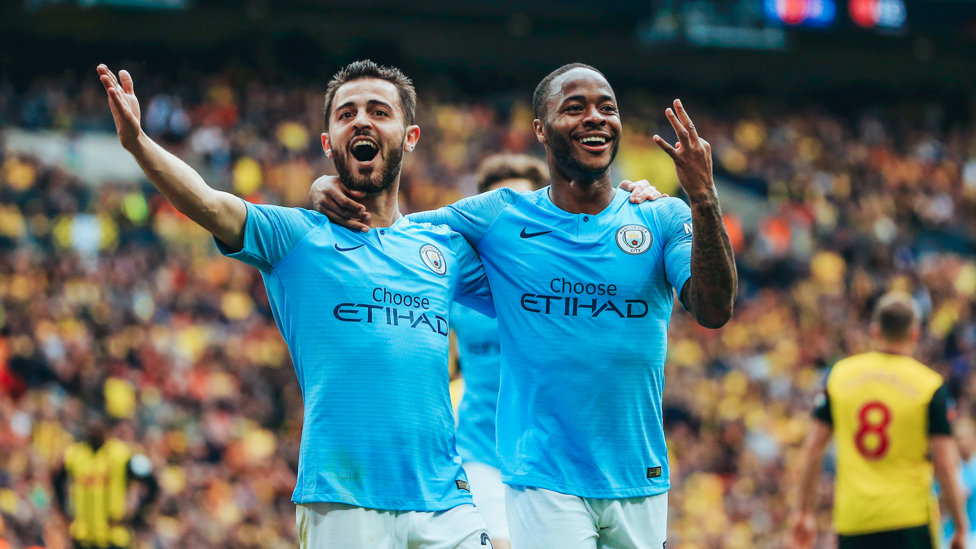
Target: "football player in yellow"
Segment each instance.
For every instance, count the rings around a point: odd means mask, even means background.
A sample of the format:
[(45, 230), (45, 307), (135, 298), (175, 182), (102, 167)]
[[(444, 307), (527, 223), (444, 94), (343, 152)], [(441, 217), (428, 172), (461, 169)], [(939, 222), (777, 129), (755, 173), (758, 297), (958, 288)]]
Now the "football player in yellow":
[[(69, 446), (65, 453), (64, 464), (54, 479), (55, 492), (62, 511), (71, 517), (69, 532), (75, 549), (123, 549), (132, 546), (131, 525), (143, 520), (149, 505), (158, 493), (158, 484), (152, 473), (152, 462), (144, 455), (134, 453), (129, 445), (117, 438), (109, 436), (109, 426), (106, 420), (94, 414), (87, 419), (85, 439)], [(128, 490), (130, 481), (142, 483), (147, 488), (134, 515), (130, 514), (127, 503)]]
[[(829, 374), (822, 402), (815, 408), (813, 425), (805, 444), (797, 509), (792, 520), (791, 545), (796, 549), (810, 549), (816, 538), (815, 504), (823, 454), (832, 438), (836, 439), (837, 467), (833, 514), (839, 549), (931, 549), (938, 546), (938, 507), (933, 494), (933, 470), (942, 490), (945, 507), (955, 523), (966, 525), (956, 473), (959, 459), (948, 418), (948, 396), (941, 376), (912, 358), (921, 332), (917, 307), (909, 295), (893, 291), (879, 299), (870, 328), (876, 351), (850, 357), (837, 363)], [(961, 533), (953, 536), (950, 549), (965, 549), (965, 536)], [(956, 531), (968, 532), (968, 525)]]

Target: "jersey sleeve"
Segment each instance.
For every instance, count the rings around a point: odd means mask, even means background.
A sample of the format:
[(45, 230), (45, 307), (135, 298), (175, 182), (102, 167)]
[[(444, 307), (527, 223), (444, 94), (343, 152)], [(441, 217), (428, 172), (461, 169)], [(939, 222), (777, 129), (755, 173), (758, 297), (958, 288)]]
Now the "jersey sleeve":
[(820, 395), (817, 396), (812, 414), (814, 418), (819, 420), (832, 427), (833, 424), (829, 393), (825, 387)]
[(668, 281), (677, 292), (679, 297), (685, 284), (691, 277), (691, 263), (692, 241), (693, 237), (691, 211), (688, 205), (682, 200), (675, 198), (663, 198), (657, 212), (663, 239), (665, 273)]
[[(456, 288), (455, 301), (460, 304), (475, 310), (494, 319), (496, 315), (486, 273), (481, 260), (477, 253), (469, 243), (463, 239), (456, 237), (455, 249), (458, 260), (459, 278)], [(457, 317), (456, 313), (452, 311), (452, 319)]]
[(949, 411), (952, 406), (952, 400), (948, 393), (947, 387), (943, 384), (934, 394), (928, 406), (928, 435), (944, 435), (948, 436), (952, 434), (951, 424), (949, 418)]
[(502, 188), (461, 200), (451, 205), (434, 210), (410, 214), (406, 217), (412, 222), (445, 225), (462, 235), (474, 248), (478, 247), (491, 225), (504, 209), (513, 204), (519, 199), (519, 193), (506, 188)]
[(245, 201), (247, 212), (244, 243), (242, 250), (234, 252), (218, 239), (214, 239), (221, 254), (244, 262), (257, 268), (263, 272), (269, 272), (282, 260), (303, 240), (305, 236), (319, 225), (321, 220), (314, 213), (304, 209), (265, 205), (256, 205)]

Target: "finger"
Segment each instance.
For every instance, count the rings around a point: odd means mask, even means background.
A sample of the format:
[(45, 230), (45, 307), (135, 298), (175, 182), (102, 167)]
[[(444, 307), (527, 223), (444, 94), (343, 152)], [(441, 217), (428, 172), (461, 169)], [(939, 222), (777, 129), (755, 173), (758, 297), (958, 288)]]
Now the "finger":
[(632, 181), (626, 180), (622, 180), (618, 186), (618, 188), (622, 189), (626, 191), (633, 191), (634, 187), (634, 183)]
[(687, 129), (685, 128), (677, 117), (672, 109), (668, 108), (666, 111), (666, 115), (674, 130), (675, 131), (680, 143), (690, 145), (690, 135)]
[(128, 94), (134, 94), (134, 85), (133, 80), (130, 74), (125, 70), (121, 70), (119, 73), (119, 79), (120, 79), (123, 91)]
[(662, 138), (658, 135), (654, 135), (653, 139), (657, 145), (673, 159), (677, 159), (677, 152), (675, 148), (668, 143)]
[(697, 131), (689, 115), (683, 105), (679, 98), (674, 101), (675, 112), (677, 113), (679, 120), (688, 131), (692, 141), (698, 138)]
[(338, 190), (327, 191), (327, 196), (341, 213), (345, 213), (347, 218), (353, 219), (359, 217), (365, 213), (365, 207), (344, 194)]
[(358, 232), (369, 232), (369, 226), (355, 219), (350, 219), (339, 215), (333, 211), (324, 209), (319, 210), (333, 223)]

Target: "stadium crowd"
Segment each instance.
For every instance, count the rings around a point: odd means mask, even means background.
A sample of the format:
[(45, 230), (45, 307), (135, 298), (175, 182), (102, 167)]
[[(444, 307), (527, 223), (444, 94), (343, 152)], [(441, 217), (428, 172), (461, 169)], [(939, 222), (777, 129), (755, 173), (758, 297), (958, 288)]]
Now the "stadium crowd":
[[(0, 148), (0, 539), (14, 549), (38, 545), (53, 549), (68, 548), (64, 518), (57, 512), (51, 478), (67, 445), (82, 434), (85, 407), (100, 408), (118, 420), (114, 435), (139, 447), (152, 459), (162, 492), (153, 513), (137, 530), (138, 547), (288, 547), (297, 541), (292, 495), (302, 422), (300, 391), (256, 269), (219, 257), (209, 235), (179, 214), (146, 183), (88, 186), (64, 170)], [(844, 117), (816, 107), (786, 110), (749, 102), (712, 110), (685, 97), (702, 135), (712, 143), (719, 184), (765, 204), (762, 220), (739, 219), (725, 204), (741, 280), (734, 320), (722, 330), (703, 330), (678, 306), (671, 324), (664, 414), (673, 462), (669, 545), (679, 549), (779, 547), (783, 541), (800, 450), (814, 396), (832, 362), (868, 347), (867, 317), (874, 299), (887, 289), (905, 288), (923, 305), (927, 331), (918, 357), (948, 378), (961, 415), (973, 414), (971, 363), (976, 345), (976, 261), (976, 130), (947, 124), (935, 107), (885, 108)], [(199, 170), (210, 183), (253, 201), (307, 207), (307, 189), (316, 175), (334, 171), (320, 149), (323, 89), (273, 86), (229, 72), (178, 85), (140, 78), (144, 128)], [(433, 208), (474, 193), (474, 169), (485, 156), (501, 151), (541, 154), (532, 131), (528, 93), (462, 101), (435, 94), (419, 82), (420, 147), (405, 161), (400, 207), (408, 212)], [(95, 72), (85, 78), (44, 80), (21, 92), (0, 84), (0, 128), (52, 129), (75, 133), (114, 129)], [(625, 135), (614, 171), (615, 179), (648, 179), (664, 192), (678, 193), (674, 168), (649, 137), (664, 132), (667, 100), (631, 90), (621, 98)], [(829, 547), (829, 477), (824, 477), (821, 547)]]

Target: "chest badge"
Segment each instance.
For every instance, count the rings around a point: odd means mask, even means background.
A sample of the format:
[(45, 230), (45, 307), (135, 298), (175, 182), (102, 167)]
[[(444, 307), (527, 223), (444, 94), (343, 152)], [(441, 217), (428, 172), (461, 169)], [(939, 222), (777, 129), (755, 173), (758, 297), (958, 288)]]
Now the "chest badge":
[(420, 256), (426, 266), (435, 274), (443, 276), (446, 272), (446, 263), (442, 254), (438, 248), (429, 244), (423, 246), (420, 250)]
[(617, 231), (615, 239), (618, 246), (623, 252), (632, 255), (639, 255), (645, 253), (649, 248), (653, 241), (652, 235), (646, 227), (639, 225), (625, 225)]

